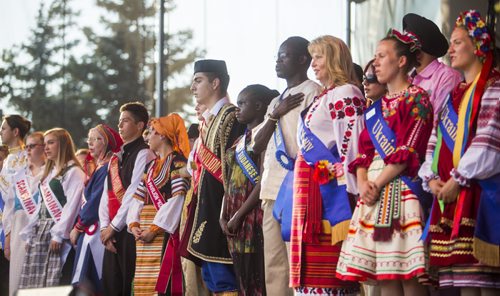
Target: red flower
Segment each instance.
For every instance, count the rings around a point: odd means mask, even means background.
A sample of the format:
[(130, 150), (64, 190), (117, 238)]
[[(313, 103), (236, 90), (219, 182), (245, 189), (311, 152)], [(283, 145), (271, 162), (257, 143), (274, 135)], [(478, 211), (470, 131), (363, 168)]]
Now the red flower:
[(344, 100), (346, 105), (351, 105), (352, 103), (352, 99), (350, 98), (345, 98)]
[(345, 117), (345, 113), (342, 111), (338, 111), (338, 114), (337, 115), (339, 119), (341, 119)]
[(346, 107), (345, 110), (346, 115), (350, 117), (354, 115), (355, 113), (355, 112), (354, 108), (349, 106), (350, 107)]
[(321, 185), (327, 184), (330, 180), (329, 176), (329, 172), (328, 168), (316, 162), (313, 175), (313, 179)]
[(341, 110), (343, 106), (344, 105), (342, 101), (339, 101), (335, 103), (335, 109), (337, 110)]
[(332, 110), (333, 110), (334, 106), (333, 103), (329, 103), (329, 109)]
[(348, 131), (345, 132), (345, 136), (348, 137), (350, 137), (352, 134), (352, 132), (348, 130)]
[(354, 97), (353, 99), (353, 103), (355, 106), (359, 106), (361, 105), (361, 101), (358, 97)]
[(331, 118), (334, 119), (336, 118), (336, 115), (335, 111), (331, 111), (330, 114), (331, 114)]

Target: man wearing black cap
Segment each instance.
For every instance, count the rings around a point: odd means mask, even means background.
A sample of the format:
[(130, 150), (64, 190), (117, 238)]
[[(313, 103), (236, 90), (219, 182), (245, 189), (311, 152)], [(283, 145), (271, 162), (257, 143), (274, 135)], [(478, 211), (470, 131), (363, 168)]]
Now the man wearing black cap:
[(457, 71), (439, 61), (438, 58), (443, 56), (447, 53), (448, 47), (448, 42), (435, 23), (423, 17), (413, 13), (408, 13), (403, 18), (403, 30), (410, 32), (416, 35), (422, 45), (422, 49), (417, 55), (419, 65), (415, 70), (412, 83), (421, 87), (428, 92), (434, 110), (435, 118), (438, 118), (438, 114), (449, 93), (456, 85), (462, 81), (462, 75)]
[(200, 260), (203, 279), (211, 293), (229, 295), (238, 295), (238, 285), (233, 269), (231, 256), (229, 252), (226, 237), (219, 224), (219, 220), (224, 192), (223, 175), (225, 171), (224, 158), (225, 152), (244, 131), (245, 126), (238, 123), (235, 116), (236, 106), (230, 104), (226, 94), (229, 80), (225, 62), (218, 60), (200, 60), (195, 63), (193, 80), (191, 88), (198, 104), (206, 105), (207, 109), (203, 115), (204, 119), (201, 125), (200, 141), (197, 146), (198, 180), (194, 187), (193, 198), (196, 202), (191, 222), (188, 221), (184, 232), (188, 234), (187, 250), (191, 255)]

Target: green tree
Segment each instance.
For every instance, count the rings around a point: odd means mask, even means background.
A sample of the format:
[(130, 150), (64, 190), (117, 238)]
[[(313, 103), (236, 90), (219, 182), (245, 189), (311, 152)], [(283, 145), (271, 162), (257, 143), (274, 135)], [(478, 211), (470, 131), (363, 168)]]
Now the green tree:
[(40, 5), (36, 20), (36, 25), (31, 31), (30, 38), (22, 44), (2, 52), (2, 67), (0, 67), (0, 97), (9, 102), (10, 106), (31, 120), (35, 130), (45, 130), (58, 126), (66, 128), (72, 135), (76, 143), (82, 145), (90, 124), (99, 119), (93, 104), (86, 104), (85, 88), (80, 81), (74, 79), (74, 72), (71, 68), (78, 64), (70, 51), (78, 44), (78, 40), (70, 40), (66, 36), (68, 31), (75, 26), (74, 17), (78, 14), (72, 10), (67, 0), (53, 0), (46, 10), (43, 1)]
[[(77, 14), (70, 8), (71, 0), (53, 0), (47, 9), (41, 4), (36, 21), (36, 25), (27, 41), (8, 50), (3, 51), (0, 66), (0, 99), (6, 101), (15, 109), (32, 120), (34, 129), (44, 130), (57, 126), (65, 127), (72, 135), (78, 147), (85, 146), (84, 140), (89, 129), (99, 123), (105, 122), (114, 127), (118, 121), (119, 107), (126, 102), (136, 100), (144, 102), (150, 111), (154, 111), (154, 93), (156, 77), (155, 53), (157, 22), (157, 8), (154, 0), (97, 0), (96, 5), (104, 10), (99, 23), (105, 30), (98, 33), (91, 28), (83, 28), (86, 39), (84, 43), (91, 53), (77, 56), (74, 52), (79, 41), (67, 37), (75, 26), (74, 19)], [(189, 65), (203, 53), (197, 49), (188, 49), (193, 34), (188, 30), (165, 35), (168, 51), (166, 57), (166, 70), (169, 78), (175, 81), (180, 81)], [(190, 101), (189, 86), (169, 84), (168, 97), (168, 112), (183, 111), (182, 106)], [(172, 0), (167, 0), (167, 10), (175, 9)]]
[[(155, 55), (157, 20), (157, 8), (154, 0), (97, 0), (97, 5), (105, 10), (105, 17), (101, 17), (100, 23), (105, 27), (106, 31), (101, 36), (89, 28), (84, 29), (86, 36), (95, 49), (92, 54), (84, 57), (85, 67), (88, 71), (88, 82), (92, 89), (92, 95), (99, 103), (99, 113), (111, 124), (118, 122), (119, 108), (123, 103), (136, 100), (145, 103), (150, 111), (154, 111), (154, 94), (156, 75)], [(169, 50), (166, 59), (168, 77), (173, 78), (183, 75), (188, 65), (201, 55), (200, 51), (196, 49), (189, 50), (187, 46), (192, 37), (191, 31), (187, 30), (165, 35), (166, 42)], [(182, 85), (168, 90), (168, 112), (182, 111), (182, 106), (190, 101), (189, 86)], [(175, 9), (172, 1), (167, 1), (167, 10)]]

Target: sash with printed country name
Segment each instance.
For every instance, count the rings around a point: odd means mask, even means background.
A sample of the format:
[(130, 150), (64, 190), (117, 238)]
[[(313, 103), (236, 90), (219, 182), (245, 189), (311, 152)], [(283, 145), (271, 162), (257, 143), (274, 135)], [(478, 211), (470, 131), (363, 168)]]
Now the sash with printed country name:
[(30, 186), (26, 174), (24, 170), (20, 170), (14, 177), (14, 182), (15, 192), (18, 199), (21, 205), (29, 217), (33, 216), (33, 215), (37, 214), (39, 205), (35, 200), (33, 196), (30, 191)]
[[(352, 216), (352, 212), (349, 200), (346, 183), (345, 176), (342, 169), (337, 172), (336, 177), (323, 184), (319, 185), (321, 195), (322, 207), (321, 217), (323, 225), (327, 224), (327, 232), (331, 232), (332, 238), (332, 245), (343, 240), (347, 234), (348, 226)], [(343, 167), (341, 162), (336, 144), (329, 150), (318, 137), (312, 133), (310, 129), (304, 124), (304, 117), (308, 110), (304, 110), (299, 122), (298, 133), (299, 133), (298, 142), (301, 153), (308, 165), (314, 169), (315, 165), (321, 161), (327, 161), (331, 164)]]
[(245, 175), (250, 181), (255, 186), (260, 180), (259, 169), (248, 154), (246, 150), (246, 139), (247, 133), (246, 131), (236, 146), (235, 152), (236, 160), (241, 169)]
[[(295, 163), (295, 159), (288, 154), (286, 150), (285, 142), (282, 131), (280, 120), (278, 120), (275, 131), (273, 134), (273, 136), (276, 148), (275, 156), (279, 164), (288, 171), (292, 171)], [(285, 93), (288, 89), (288, 87), (281, 95), (278, 102), (281, 102)]]
[[(493, 266), (500, 266), (500, 233), (495, 227), (500, 224), (500, 216), (498, 212), (500, 208), (500, 173), (482, 180), (477, 180), (481, 188), (480, 201), (476, 221), (476, 225), (474, 233), (473, 248), (474, 255), (480, 262)], [(459, 154), (458, 160), (465, 152), (466, 143), (456, 144), (459, 138), (462, 142), (466, 142), (472, 127), (469, 122), (474, 108), (474, 96), (478, 78), (477, 78), (464, 95), (460, 114), (457, 114), (454, 109), (451, 94), (441, 115), (437, 131), (437, 136), (436, 147), (434, 153), (432, 167), (433, 172), (437, 175), (437, 170), (439, 158), (439, 152), (444, 142), (447, 147), (454, 155), (454, 166), (458, 167), (458, 162), (455, 162), (455, 155)], [(460, 200), (466, 197), (460, 195), (457, 201), (456, 217), (461, 217)], [(453, 225), (453, 233), (458, 234), (459, 223), (460, 219), (457, 218)]]
[(197, 156), (202, 166), (215, 178), (221, 183), (223, 183), (222, 174), (222, 164), (220, 159), (213, 152), (209, 150), (209, 148), (204, 145), (203, 141), (200, 141)]
[(40, 194), (41, 194), (46, 207), (53, 220), (57, 222), (60, 220), (62, 214), (63, 206), (60, 201), (65, 201), (62, 203), (65, 203), (66, 198), (63, 190), (62, 185), (59, 179), (54, 178), (49, 181), (46, 177), (40, 184)]
[(161, 165), (161, 163), (157, 158), (149, 168), (146, 178), (145, 187), (147, 188), (148, 194), (156, 210), (159, 211), (163, 204), (167, 203), (166, 202), (163, 196), (158, 187), (164, 185), (166, 180), (169, 178), (170, 172), (171, 162), (173, 158), (170, 154), (163, 164), (159, 174), (155, 174), (158, 165)]
[[(369, 135), (374, 146), (379, 155), (383, 158), (396, 151), (396, 136), (384, 119), (381, 108), (382, 100), (378, 100), (369, 108), (365, 114), (365, 122)], [(380, 200), (379, 209), (379, 216), (375, 225), (375, 227), (380, 229), (392, 227), (392, 220), (399, 220), (400, 208), (400, 196), (397, 197), (391, 194), (387, 199)], [(431, 198), (429, 194), (424, 191), (422, 187), (422, 180), (417, 177), (413, 179), (408, 176), (401, 175), (400, 178), (418, 198), (421, 204), (425, 207), (425, 206)]]

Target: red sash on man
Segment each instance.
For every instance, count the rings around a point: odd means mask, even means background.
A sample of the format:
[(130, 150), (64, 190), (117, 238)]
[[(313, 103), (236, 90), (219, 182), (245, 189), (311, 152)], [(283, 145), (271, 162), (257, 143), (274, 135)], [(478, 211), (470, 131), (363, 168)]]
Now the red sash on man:
[(209, 150), (209, 148), (205, 146), (203, 142), (200, 142), (198, 151), (197, 156), (202, 166), (215, 178), (221, 183), (223, 183), (222, 174), (222, 164), (220, 159), (213, 152)]
[(108, 208), (110, 220), (112, 220), (116, 215), (121, 205), (122, 200), (126, 190), (123, 186), (119, 173), (119, 160), (117, 156), (113, 155), (109, 161), (108, 172)]

